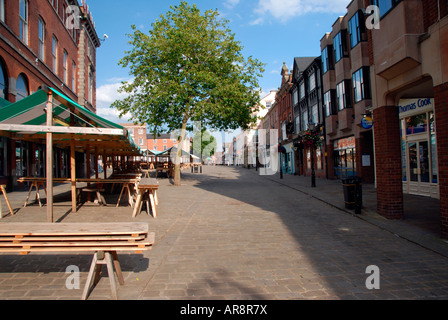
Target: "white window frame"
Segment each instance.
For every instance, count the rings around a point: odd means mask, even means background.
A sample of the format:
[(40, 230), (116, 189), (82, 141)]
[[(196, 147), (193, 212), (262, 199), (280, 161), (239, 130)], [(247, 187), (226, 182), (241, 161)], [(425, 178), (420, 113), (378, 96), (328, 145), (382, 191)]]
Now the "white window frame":
[(0, 0), (0, 21), (5, 22), (5, 0)]
[[(28, 0), (19, 0), (19, 20), (20, 26), (19, 31), (19, 35), (22, 41), (28, 45), (29, 43), (29, 4)], [(25, 17), (22, 17), (20, 8), (23, 3), (25, 6)]]
[(43, 17), (39, 17), (38, 21), (39, 25), (38, 36), (39, 47), (38, 56), (40, 60), (45, 62), (45, 40), (46, 36), (45, 31), (45, 23), (42, 18)]
[(72, 88), (73, 92), (76, 92), (76, 64), (73, 60), (72, 65)]
[(63, 80), (67, 85), (68, 81), (68, 54), (66, 50), (63, 50)]
[(56, 75), (58, 72), (58, 40), (53, 34), (52, 43), (52, 47), (53, 67), (53, 71)]

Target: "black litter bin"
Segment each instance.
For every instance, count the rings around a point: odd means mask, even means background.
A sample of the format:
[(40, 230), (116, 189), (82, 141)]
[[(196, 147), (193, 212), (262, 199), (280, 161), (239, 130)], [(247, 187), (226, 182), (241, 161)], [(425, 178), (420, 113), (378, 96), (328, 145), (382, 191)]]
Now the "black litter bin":
[(354, 176), (353, 176), (342, 179), (344, 193), (345, 207), (350, 210), (355, 210), (355, 214), (360, 214), (362, 209), (362, 178)]
[(344, 195), (345, 205), (346, 209), (353, 210), (355, 209), (355, 203), (356, 205), (355, 198), (356, 185), (356, 181), (355, 177), (349, 177), (342, 179), (342, 180)]

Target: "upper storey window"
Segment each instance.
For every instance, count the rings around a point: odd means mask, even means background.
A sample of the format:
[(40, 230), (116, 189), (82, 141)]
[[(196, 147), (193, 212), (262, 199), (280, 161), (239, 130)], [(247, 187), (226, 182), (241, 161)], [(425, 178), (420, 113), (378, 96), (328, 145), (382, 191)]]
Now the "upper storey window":
[(27, 44), (28, 44), (28, 18), (29, 14), (28, 7), (28, 0), (19, 0), (19, 5), (20, 25), (20, 33), (19, 35), (22, 40)]

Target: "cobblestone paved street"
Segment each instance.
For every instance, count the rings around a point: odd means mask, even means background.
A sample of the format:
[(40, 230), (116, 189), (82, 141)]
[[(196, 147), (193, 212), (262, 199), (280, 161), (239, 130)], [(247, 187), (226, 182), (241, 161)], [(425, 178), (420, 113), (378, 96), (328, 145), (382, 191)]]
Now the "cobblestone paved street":
[[(160, 179), (158, 219), (143, 213), (133, 220), (131, 207), (98, 207), (86, 204), (77, 214), (71, 214), (67, 186), (55, 187), (55, 217), (62, 222), (133, 221), (149, 222), (150, 231), (156, 232), (156, 241), (153, 249), (141, 255), (120, 254), (120, 259), (126, 283), (118, 289), (119, 299), (126, 300), (159, 299), (277, 300), (292, 299), (448, 299), (448, 257), (400, 237), (366, 221), (355, 217), (309, 195), (296, 190), (267, 177), (258, 176), (254, 170), (216, 166), (204, 168), (204, 174), (192, 174), (186, 171), (183, 175), (183, 187), (173, 187), (168, 179)], [(1, 254), (0, 259), (0, 299), (80, 299), (91, 260), (91, 255), (45, 255), (33, 254), (26, 256)], [(14, 208), (20, 208), (15, 216), (5, 216), (0, 223), (27, 221), (45, 222), (46, 208), (35, 205), (22, 209), (26, 192), (10, 193)], [(65, 285), (66, 277), (65, 271), (68, 265), (77, 265), (81, 272), (81, 290), (68, 290)], [(380, 290), (366, 289), (366, 268), (371, 265), (379, 266), (380, 274)], [(93, 291), (89, 299), (111, 299), (108, 276), (104, 273), (98, 285)], [(107, 195), (108, 202), (113, 203), (119, 195)]]

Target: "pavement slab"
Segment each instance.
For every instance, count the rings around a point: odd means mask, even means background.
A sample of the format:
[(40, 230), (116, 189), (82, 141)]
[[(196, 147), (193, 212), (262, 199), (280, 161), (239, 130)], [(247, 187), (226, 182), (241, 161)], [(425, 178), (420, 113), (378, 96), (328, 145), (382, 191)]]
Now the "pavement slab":
[[(344, 209), (341, 184), (333, 181), (318, 180), (316, 190), (309, 187), (307, 178), (286, 175), (283, 180), (273, 176), (261, 176), (253, 169), (218, 166), (205, 166), (202, 174), (184, 171), (182, 175), (182, 186), (176, 188), (168, 178), (160, 178), (158, 214), (156, 219), (144, 212), (132, 219), (132, 208), (124, 205), (114, 207), (119, 194), (107, 194), (106, 199), (110, 206), (102, 207), (87, 203), (81, 207), (78, 213), (71, 213), (68, 185), (55, 186), (55, 219), (59, 222), (147, 222), (151, 232), (155, 232), (156, 238), (154, 248), (140, 255), (123, 253), (119, 257), (126, 284), (118, 289), (119, 300), (307, 300), (448, 299), (448, 245), (425, 227), (403, 221), (388, 221), (378, 216), (373, 208), (374, 186), (365, 186), (366, 204), (360, 216)], [(92, 257), (85, 254), (56, 254), (0, 255), (0, 299), (47, 300), (80, 299)], [(46, 222), (46, 208), (35, 204), (23, 208), (26, 191), (8, 194), (16, 213), (13, 217), (7, 214), (0, 223), (19, 222)], [(91, 300), (111, 300), (109, 281), (105, 272), (90, 296)], [(79, 290), (69, 290), (66, 286), (66, 268), (71, 265), (79, 266), (81, 283)], [(380, 273), (380, 289), (369, 290), (365, 285), (370, 274), (365, 271), (370, 266), (378, 266)]]

